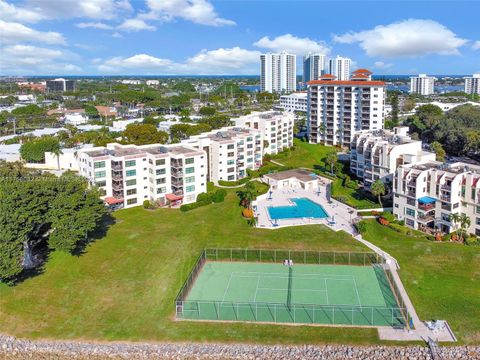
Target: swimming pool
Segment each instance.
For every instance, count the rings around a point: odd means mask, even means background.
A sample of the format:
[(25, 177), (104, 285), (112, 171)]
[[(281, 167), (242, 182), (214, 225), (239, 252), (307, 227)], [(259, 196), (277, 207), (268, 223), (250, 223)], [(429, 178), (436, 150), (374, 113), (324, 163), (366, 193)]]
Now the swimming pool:
[(268, 207), (269, 216), (273, 220), (285, 219), (306, 218), (326, 218), (329, 216), (323, 207), (319, 204), (307, 198), (295, 198), (289, 199), (293, 204), (288, 206)]

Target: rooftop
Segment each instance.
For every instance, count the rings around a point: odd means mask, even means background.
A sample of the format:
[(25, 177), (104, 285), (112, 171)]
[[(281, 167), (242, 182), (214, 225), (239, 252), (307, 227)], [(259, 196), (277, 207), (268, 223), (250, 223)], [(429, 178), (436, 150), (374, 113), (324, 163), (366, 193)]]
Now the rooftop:
[(318, 177), (317, 176), (316, 174), (306, 170), (300, 169), (295, 169), (291, 170), (283, 171), (279, 172), (270, 174), (263, 175), (266, 177), (268, 177), (275, 180), (283, 180), (291, 178), (296, 178), (301, 181), (306, 182), (314, 180)]

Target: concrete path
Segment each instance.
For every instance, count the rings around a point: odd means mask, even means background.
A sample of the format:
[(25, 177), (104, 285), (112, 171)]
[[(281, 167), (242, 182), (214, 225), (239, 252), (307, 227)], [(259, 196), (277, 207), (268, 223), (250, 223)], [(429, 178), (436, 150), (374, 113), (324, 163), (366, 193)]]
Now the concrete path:
[(281, 163), (274, 160), (270, 160), (271, 163), (284, 167), (285, 165)]

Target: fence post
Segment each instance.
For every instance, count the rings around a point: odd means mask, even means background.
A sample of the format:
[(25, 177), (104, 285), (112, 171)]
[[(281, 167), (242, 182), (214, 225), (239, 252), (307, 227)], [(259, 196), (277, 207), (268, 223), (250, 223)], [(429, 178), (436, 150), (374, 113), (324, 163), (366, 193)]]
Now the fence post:
[(318, 264), (321, 264), (321, 259), (320, 261), (321, 255), (321, 251), (319, 251), (318, 254)]
[(336, 256), (336, 252), (333, 252), (333, 262), (334, 266), (335, 264), (336, 258), (335, 260)]
[(366, 259), (366, 255), (364, 252), (363, 256), (364, 266), (366, 265), (366, 260), (365, 257)]
[(277, 315), (276, 317), (277, 313), (277, 307), (275, 303), (274, 306), (274, 321), (276, 324), (277, 320)]
[(276, 254), (277, 250), (275, 248), (274, 253), (274, 262), (276, 263), (277, 262), (276, 258)]
[(349, 265), (351, 265), (351, 252), (349, 252)]
[(332, 323), (334, 326), (335, 322), (335, 308), (333, 305), (332, 310)]
[(393, 326), (393, 308), (391, 308), (391, 326)]
[(291, 250), (289, 250), (288, 253), (288, 259), (291, 259)]
[(218, 261), (218, 248), (214, 249), (216, 250), (216, 261)]
[(306, 264), (306, 252), (304, 249), (304, 264)]
[(259, 257), (261, 263), (262, 261), (262, 251), (260, 248), (259, 253)]

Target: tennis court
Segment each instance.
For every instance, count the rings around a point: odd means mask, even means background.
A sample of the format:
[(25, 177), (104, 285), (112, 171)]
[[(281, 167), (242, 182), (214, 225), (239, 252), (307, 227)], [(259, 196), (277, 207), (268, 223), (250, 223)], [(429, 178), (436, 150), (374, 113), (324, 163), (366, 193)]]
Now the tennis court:
[(380, 264), (364, 266), (296, 264), (290, 267), (279, 263), (263, 263), (206, 261), (199, 272), (184, 301), (177, 305), (177, 317), (186, 319), (277, 322), (317, 324), (332, 324), (374, 326), (403, 326), (405, 321), (402, 310), (398, 305), (384, 271)]

